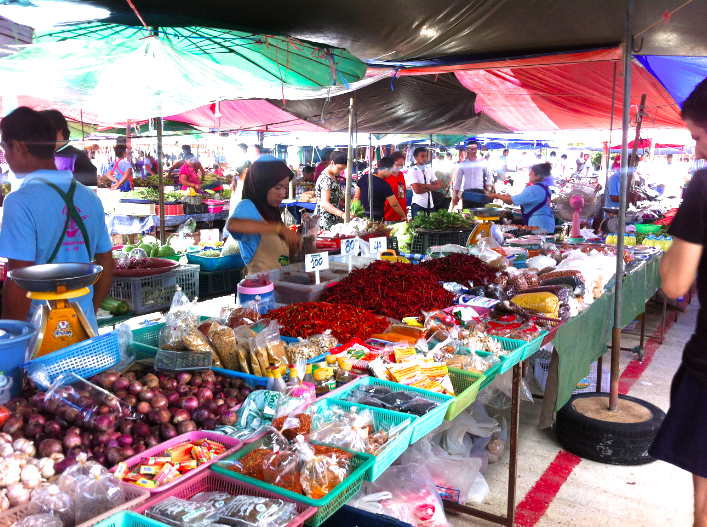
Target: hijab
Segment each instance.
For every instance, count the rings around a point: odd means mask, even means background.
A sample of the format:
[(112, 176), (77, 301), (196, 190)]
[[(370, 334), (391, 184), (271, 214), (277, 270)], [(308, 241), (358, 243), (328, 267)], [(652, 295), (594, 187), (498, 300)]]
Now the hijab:
[(268, 204), (267, 197), (268, 192), (281, 181), (286, 178), (292, 180), (294, 175), (285, 162), (272, 156), (262, 156), (251, 165), (245, 180), (243, 194), (243, 198), (252, 201), (263, 218), (267, 222), (281, 222), (280, 210), (279, 207), (273, 207)]

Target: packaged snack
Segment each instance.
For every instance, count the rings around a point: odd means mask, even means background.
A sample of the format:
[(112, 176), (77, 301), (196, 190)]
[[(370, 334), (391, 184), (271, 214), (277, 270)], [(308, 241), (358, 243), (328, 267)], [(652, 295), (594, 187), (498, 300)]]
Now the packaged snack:
[(350, 465), (349, 461), (341, 456), (334, 454), (317, 455), (310, 446), (304, 442), (303, 438), (299, 436), (296, 442), (296, 448), (303, 461), (301, 473), (301, 487), (305, 495), (313, 499), (320, 499), (330, 492), (345, 479), (348, 474)]
[(269, 363), (277, 367), (286, 367), (289, 363), (285, 348), (280, 336), (279, 327), (277, 320), (272, 320), (265, 335), (265, 343), (267, 347), (267, 351)]
[(287, 358), (292, 365), (299, 359), (309, 360), (321, 354), (319, 346), (310, 340), (305, 340), (300, 337), (297, 342), (287, 344), (286, 349)]
[(40, 512), (51, 514), (60, 518), (64, 527), (73, 527), (75, 524), (75, 512), (72, 498), (68, 493), (61, 491), (57, 485), (51, 485), (38, 488), (32, 492), (31, 502)]
[(329, 329), (320, 334), (312, 335), (308, 339), (320, 348), (320, 354), (326, 353), (339, 345), (338, 339), (332, 335), (332, 331)]
[(223, 506), (218, 509), (218, 517), (224, 524), (239, 527), (284, 527), (294, 519), (297, 515), (295, 504), (275, 498), (268, 498), (243, 495), (233, 497), (229, 500), (224, 502)]
[(230, 370), (240, 371), (240, 364), (237, 340), (232, 328), (226, 325), (221, 324), (217, 322), (213, 322), (208, 329), (208, 337), (215, 347), (223, 367)]

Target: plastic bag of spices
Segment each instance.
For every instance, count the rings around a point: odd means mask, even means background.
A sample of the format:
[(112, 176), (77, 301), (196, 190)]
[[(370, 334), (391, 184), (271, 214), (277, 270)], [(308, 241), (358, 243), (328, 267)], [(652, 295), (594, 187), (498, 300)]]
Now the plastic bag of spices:
[(303, 436), (298, 436), (295, 441), (295, 449), (303, 462), (300, 477), (301, 487), (305, 495), (313, 499), (320, 499), (336, 488), (348, 475), (350, 467), (350, 461), (343, 456), (334, 453), (317, 455), (312, 447), (304, 441)]

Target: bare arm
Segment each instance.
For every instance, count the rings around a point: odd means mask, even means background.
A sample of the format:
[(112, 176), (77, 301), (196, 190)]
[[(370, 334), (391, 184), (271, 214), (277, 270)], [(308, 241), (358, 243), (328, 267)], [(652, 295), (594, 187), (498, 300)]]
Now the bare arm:
[(438, 191), (441, 187), (441, 182), (437, 181), (428, 184), (416, 183), (412, 183), (412, 188), (414, 193), (419, 194), (425, 193), (429, 191)]
[[(25, 321), (29, 314), (31, 301), (27, 296), (27, 292), (19, 288), (9, 277), (5, 282), (3, 290), (2, 301), (2, 319)], [(17, 269), (34, 265), (33, 261), (27, 261), (8, 259), (7, 268), (7, 272)]]
[(682, 295), (688, 291), (696, 278), (699, 263), (702, 256), (703, 246), (699, 244), (693, 244), (677, 238), (675, 238), (673, 244), (670, 249), (663, 257), (660, 263), (660, 273), (662, 280), (662, 288), (668, 297), (672, 298), (676, 298)]
[(512, 200), (512, 196), (504, 194), (487, 193), (487, 197), (488, 197), (492, 199), (498, 199), (507, 204), (511, 205), (513, 204)]
[(360, 187), (356, 187), (354, 197), (354, 201), (358, 200), (360, 201), (361, 196), (361, 192)]
[(330, 203), (331, 191), (328, 189), (323, 190), (320, 204), (324, 210), (339, 217), (343, 217), (345, 213)]
[(112, 187), (113, 189), (117, 189), (119, 188), (128, 180), (132, 173), (132, 168), (130, 168), (125, 171), (120, 181), (114, 180), (117, 181)]
[(396, 213), (405, 221), (407, 217), (406, 213), (405, 213), (394, 195), (390, 195), (392, 196), (386, 197), (387, 201)]
[(231, 233), (250, 234), (276, 234), (287, 242), (291, 250), (294, 248), (296, 252), (301, 246), (301, 238), (298, 234), (291, 231), (281, 223), (276, 223), (264, 222), (234, 218), (230, 218), (226, 226), (227, 230)]
[(98, 310), (108, 294), (112, 283), (114, 272), (114, 263), (112, 255), (112, 250), (104, 253), (99, 253), (95, 255), (95, 260), (97, 264), (103, 267), (103, 271), (97, 282), (94, 285), (93, 300), (94, 310)]

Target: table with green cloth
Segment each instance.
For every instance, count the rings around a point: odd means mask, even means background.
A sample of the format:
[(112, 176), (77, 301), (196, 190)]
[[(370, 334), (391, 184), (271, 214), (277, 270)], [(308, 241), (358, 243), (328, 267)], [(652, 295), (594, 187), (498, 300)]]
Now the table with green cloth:
[[(544, 395), (539, 427), (544, 428), (551, 427), (554, 412), (560, 409), (569, 401), (576, 386), (590, 371), (590, 365), (606, 352), (607, 343), (611, 341), (614, 318), (615, 298), (615, 280), (607, 284), (604, 294), (579, 315), (570, 319), (561, 327), (552, 343), (554, 347)], [(625, 276), (622, 293), (623, 301), (621, 327), (626, 327), (639, 315), (645, 312), (645, 304), (661, 286), (659, 271), (660, 256), (656, 256), (632, 268)]]

